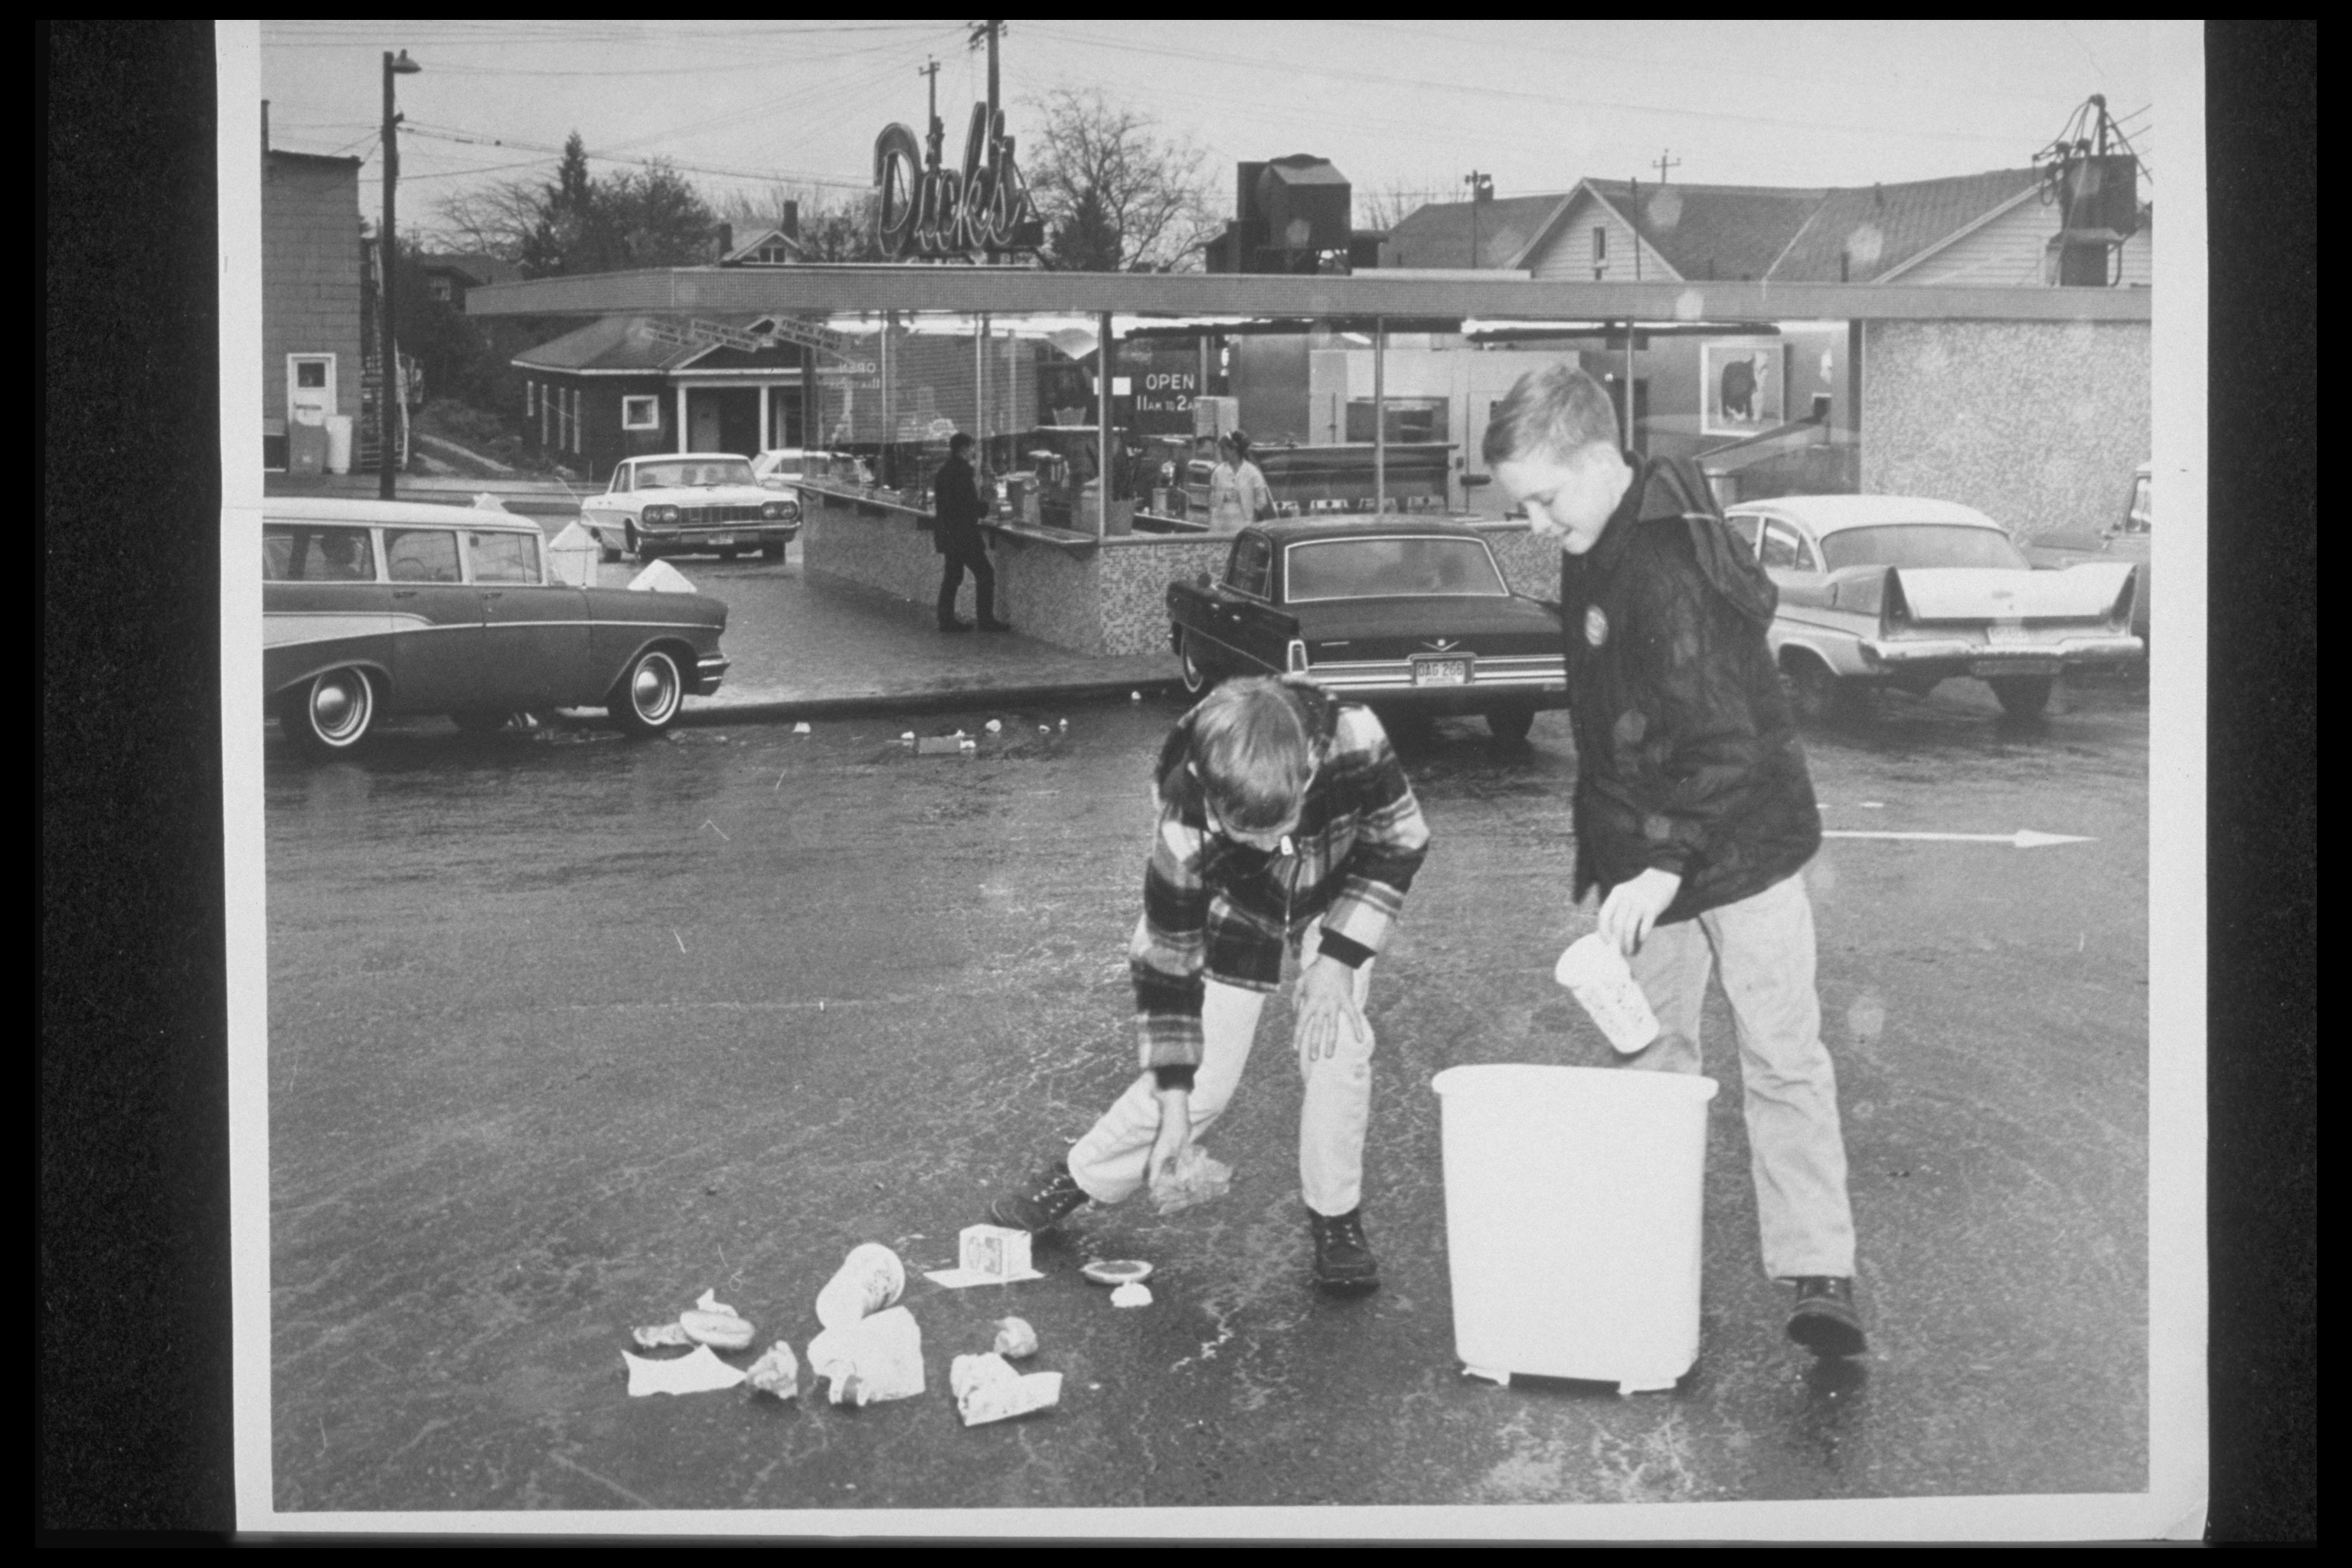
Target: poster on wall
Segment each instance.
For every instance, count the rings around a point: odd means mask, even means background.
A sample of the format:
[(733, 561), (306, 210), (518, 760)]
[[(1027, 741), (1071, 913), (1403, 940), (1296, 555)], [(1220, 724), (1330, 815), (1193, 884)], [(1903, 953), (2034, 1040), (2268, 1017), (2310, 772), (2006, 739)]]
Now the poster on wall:
[(1748, 338), (1702, 341), (1701, 348), (1701, 432), (1709, 436), (1742, 437), (1757, 434), (1785, 423), (1784, 402), (1783, 344), (1776, 339)]

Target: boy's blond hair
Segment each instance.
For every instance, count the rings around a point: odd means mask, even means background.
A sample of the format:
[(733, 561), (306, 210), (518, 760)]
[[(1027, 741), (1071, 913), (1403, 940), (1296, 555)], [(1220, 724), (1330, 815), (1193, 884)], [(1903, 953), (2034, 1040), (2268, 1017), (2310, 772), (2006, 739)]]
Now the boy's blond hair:
[(1316, 770), (1315, 748), (1307, 716), (1297, 700), (1276, 677), (1252, 677), (1226, 681), (1202, 700), (1188, 721), (1190, 763), (1210, 805), (1226, 825), (1247, 833), (1279, 827), (1297, 812)]
[(1565, 462), (1575, 459), (1587, 448), (1600, 444), (1614, 451), (1620, 445), (1617, 411), (1607, 392), (1588, 374), (1570, 361), (1558, 361), (1524, 374), (1492, 414), (1484, 436), (1481, 451), (1487, 466), (1540, 457)]

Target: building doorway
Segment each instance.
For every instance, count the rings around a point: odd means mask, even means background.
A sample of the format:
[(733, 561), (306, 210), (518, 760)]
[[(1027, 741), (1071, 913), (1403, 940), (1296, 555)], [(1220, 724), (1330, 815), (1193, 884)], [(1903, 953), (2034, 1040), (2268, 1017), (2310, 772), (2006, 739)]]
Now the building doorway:
[(709, 453), (732, 453), (750, 457), (761, 449), (759, 440), (759, 394), (756, 388), (696, 388), (687, 391), (688, 450)]

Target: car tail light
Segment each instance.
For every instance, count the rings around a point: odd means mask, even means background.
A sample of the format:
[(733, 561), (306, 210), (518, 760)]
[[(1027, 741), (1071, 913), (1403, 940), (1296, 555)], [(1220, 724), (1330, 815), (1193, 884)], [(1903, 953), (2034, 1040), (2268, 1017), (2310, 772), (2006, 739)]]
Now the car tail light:
[(2108, 619), (2118, 627), (2129, 627), (2135, 595), (2138, 586), (2138, 573), (2136, 569), (2127, 574), (2116, 599), (2108, 613)]
[(1302, 639), (1294, 638), (1288, 643), (1287, 658), (1287, 669), (1293, 673), (1305, 672), (1308, 668), (1308, 658), (1307, 646)]
[(1885, 575), (1882, 614), (1887, 625), (1894, 626), (1908, 623), (1910, 613), (1901, 584), (1901, 580), (1897, 571), (1890, 567)]

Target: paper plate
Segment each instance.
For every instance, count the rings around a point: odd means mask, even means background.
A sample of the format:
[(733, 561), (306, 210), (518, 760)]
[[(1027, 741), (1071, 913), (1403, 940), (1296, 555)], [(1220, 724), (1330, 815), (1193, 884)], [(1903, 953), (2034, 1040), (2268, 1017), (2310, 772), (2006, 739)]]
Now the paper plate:
[(1084, 1265), (1081, 1271), (1084, 1278), (1095, 1283), (1107, 1286), (1114, 1286), (1144, 1280), (1153, 1272), (1153, 1264), (1139, 1260), (1097, 1260)]

